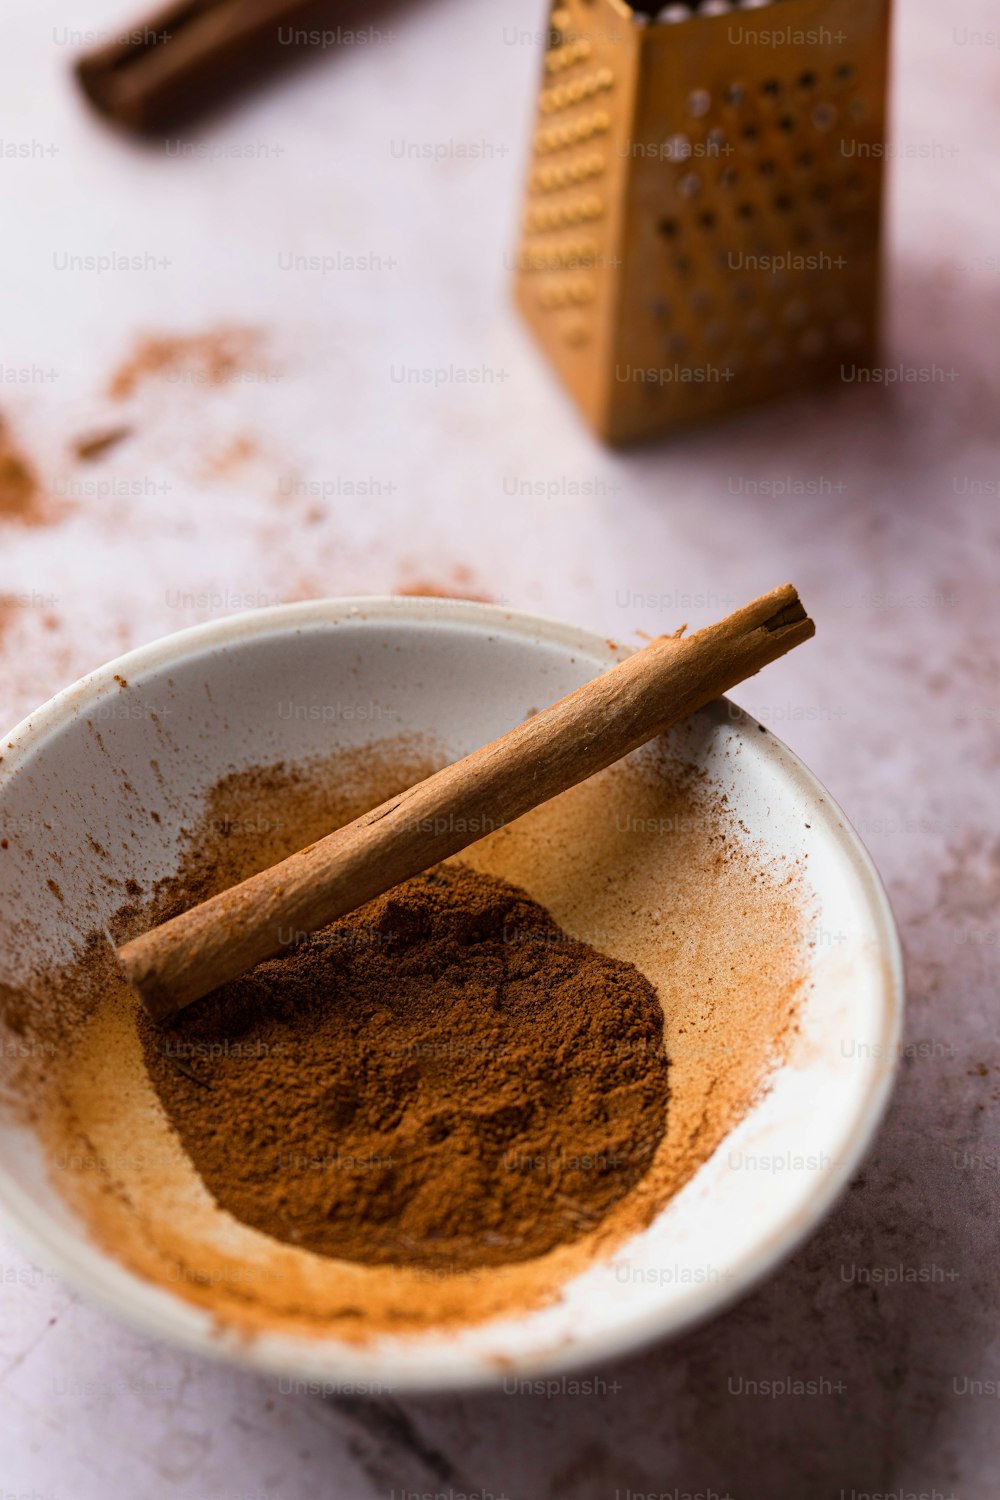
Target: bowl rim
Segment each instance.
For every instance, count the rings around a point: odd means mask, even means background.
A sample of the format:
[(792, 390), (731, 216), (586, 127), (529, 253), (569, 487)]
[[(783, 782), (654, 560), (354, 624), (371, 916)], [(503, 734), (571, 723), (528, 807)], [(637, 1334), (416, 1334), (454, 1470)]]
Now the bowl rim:
[[(791, 1208), (725, 1281), (712, 1281), (694, 1289), (682, 1305), (631, 1315), (604, 1332), (581, 1331), (571, 1346), (512, 1356), (502, 1367), (471, 1353), (463, 1371), (408, 1366), (393, 1370), (382, 1391), (424, 1393), (495, 1388), (505, 1379), (569, 1373), (626, 1358), (651, 1345), (673, 1339), (720, 1314), (758, 1287), (814, 1233), (845, 1189), (867, 1151), (886, 1110), (896, 1074), (904, 1008), (903, 952), (888, 897), (869, 852), (839, 805), (813, 773), (766, 725), (766, 749), (779, 756), (781, 770), (804, 794), (824, 800), (836, 837), (856, 876), (875, 931), (882, 970), (880, 1042), (866, 1092), (856, 1106), (843, 1149), (817, 1174), (805, 1201)], [(111, 659), (58, 692), (2, 737), (0, 792), (40, 750), (47, 738), (118, 690), (117, 676), (133, 680), (148, 672), (251, 639), (297, 632), (295, 628), (363, 622), (408, 625), (449, 621), (481, 632), (526, 638), (612, 665), (638, 649), (554, 618), (476, 601), (434, 596), (366, 595), (308, 600), (238, 612), (182, 629)], [(38, 1209), (0, 1164), (0, 1222), (29, 1256), (50, 1268), (69, 1286), (131, 1328), (212, 1359), (263, 1373), (301, 1377), (307, 1364), (290, 1350), (331, 1347), (324, 1339), (280, 1334), (270, 1338), (221, 1337), (209, 1314), (196, 1326), (178, 1326), (169, 1300), (158, 1305), (135, 1294), (129, 1283), (110, 1285), (115, 1273), (132, 1276), (168, 1300), (171, 1294), (144, 1280), (96, 1244), (60, 1233), (45, 1209)], [(324, 1383), (324, 1390), (371, 1380), (373, 1366), (364, 1351), (335, 1340), (337, 1376)], [(760, 722), (725, 697), (701, 712), (724, 711), (729, 726), (755, 726)], [(392, 1365), (380, 1350), (375, 1363)]]

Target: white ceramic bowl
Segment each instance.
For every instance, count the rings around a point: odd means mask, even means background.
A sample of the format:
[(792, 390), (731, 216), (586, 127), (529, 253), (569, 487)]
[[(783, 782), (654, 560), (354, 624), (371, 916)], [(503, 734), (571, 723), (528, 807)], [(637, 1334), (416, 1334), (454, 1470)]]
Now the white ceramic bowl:
[[(134, 1275), (96, 1248), (47, 1180), (33, 1134), (0, 1117), (0, 1213), (25, 1248), (82, 1292), (150, 1334), (246, 1365), (329, 1384), (418, 1390), (464, 1387), (549, 1375), (616, 1356), (681, 1331), (722, 1308), (768, 1274), (817, 1226), (859, 1163), (887, 1102), (897, 1053), (902, 1003), (901, 960), (893, 920), (870, 858), (822, 787), (780, 742), (723, 701), (678, 728), (684, 750), (722, 783), (751, 836), (782, 856), (808, 853), (810, 882), (820, 902), (819, 924), (837, 943), (815, 943), (797, 1058), (780, 1068), (769, 1091), (645, 1232), (630, 1240), (620, 1256), (591, 1268), (567, 1285), (559, 1305), (460, 1333), (354, 1345), (271, 1333), (249, 1342), (220, 1332), (206, 1311)], [(96, 917), (85, 861), (59, 871), (62, 903), (52, 897), (46, 860), (21, 858), (28, 829), (38, 846), (84, 847), (87, 833), (121, 852), (121, 875), (147, 883), (177, 867), (176, 825), (232, 764), (305, 757), (403, 730), (430, 733), (454, 757), (466, 753), (587, 680), (623, 653), (595, 635), (555, 622), (472, 603), (392, 598), (309, 602), (240, 615), (179, 633), (111, 663), (58, 695), (9, 735), (0, 764), (0, 835), (13, 834), (0, 864), (0, 972), (8, 979), (40, 951), (14, 929), (19, 912), (30, 909), (49, 955), (65, 955)], [(164, 794), (149, 765), (154, 728), (157, 760), (178, 818), (126, 825), (139, 836), (125, 840), (125, 774), (139, 796)], [(275, 697), (307, 703), (357, 697), (358, 667), (367, 701), (392, 713), (289, 720), (274, 714)], [(167, 704), (167, 733), (144, 714), (122, 711), (121, 678), (134, 690), (126, 702)], [(748, 1156), (772, 1165), (765, 1171), (735, 1170)]]

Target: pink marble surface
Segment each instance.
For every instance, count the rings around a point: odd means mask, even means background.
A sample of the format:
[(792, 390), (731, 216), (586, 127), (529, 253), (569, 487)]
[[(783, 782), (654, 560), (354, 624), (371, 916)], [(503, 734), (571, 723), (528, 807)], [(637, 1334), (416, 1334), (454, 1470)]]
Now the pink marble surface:
[[(995, 975), (1000, 923), (998, 512), (1000, 58), (989, 0), (905, 0), (897, 29), (886, 364), (942, 371), (940, 378), (886, 390), (850, 386), (636, 454), (609, 455), (583, 432), (508, 309), (506, 266), (539, 57), (509, 37), (539, 27), (538, 0), (420, 0), (385, 23), (382, 44), (344, 49), (202, 130), (192, 150), (139, 148), (114, 138), (86, 116), (65, 80), (74, 32), (120, 21), (117, 0), (7, 0), (0, 74), (6, 119), (0, 181), (4, 207), (0, 408), (62, 511), (56, 525), (0, 528), (0, 593), (17, 596), (0, 641), (2, 716), (8, 725), (79, 673), (126, 648), (220, 612), (312, 594), (383, 591), (416, 581), (464, 587), (621, 636), (702, 622), (775, 583), (793, 578), (819, 624), (818, 640), (736, 695), (806, 758), (859, 827), (886, 880), (907, 947), (910, 1005), (898, 1090), (875, 1151), (824, 1229), (763, 1289), (698, 1334), (591, 1377), (590, 1391), (431, 1400), (320, 1399), (202, 1362), (125, 1332), (0, 1242), (0, 1496), (206, 1500), (373, 1500), (409, 1492), (585, 1500), (697, 1494), (764, 1500), (908, 1494), (986, 1500), (997, 1494), (998, 1282), (996, 1263), (1000, 1075)], [(153, 382), (121, 409), (103, 387), (139, 330), (196, 331), (227, 323), (259, 327), (262, 341), (243, 378), (208, 389), (191, 380)], [(69, 445), (81, 432), (125, 419), (135, 435), (93, 466), (75, 464)], [(399, 367), (492, 371), (486, 385), (399, 381)], [(374, 257), (367, 270), (286, 270), (289, 255)], [(748, 1381), (813, 1381), (815, 1395), (749, 1396)], [(103, 273), (70, 259), (111, 253), (137, 258), (140, 269)], [(399, 142), (431, 147), (417, 160), (399, 154)]]

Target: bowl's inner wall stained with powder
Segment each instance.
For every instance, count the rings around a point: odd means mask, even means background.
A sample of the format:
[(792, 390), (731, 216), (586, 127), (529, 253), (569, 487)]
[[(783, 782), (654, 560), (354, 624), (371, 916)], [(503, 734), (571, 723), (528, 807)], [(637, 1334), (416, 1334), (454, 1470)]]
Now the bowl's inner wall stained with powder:
[[(519, 1260), (509, 1224), (484, 1222), (471, 1243), (438, 1211), (434, 1232), (401, 1257), (399, 1204), (388, 1176), (381, 1236), (372, 1234), (365, 1265), (341, 1234), (343, 1200), (329, 1222), (329, 1239), (288, 1212), (298, 1185), (338, 1173), (336, 1195), (370, 1192), (369, 1169), (290, 1163), (283, 1223), (267, 1222), (247, 1199), (228, 1204), (204, 1159), (207, 1187), (184, 1145), (178, 1088), (207, 1094), (213, 1069), (253, 1099), (255, 1058), (232, 1052), (241, 1030), (223, 1026), (230, 1058), (191, 1049), (168, 1060), (162, 1034), (152, 1072), (182, 1130), (174, 1130), (149, 1074), (150, 1037), (102, 935), (97, 935), (76, 963), (18, 989), (0, 988), (0, 1015), (16, 1064), (2, 1106), (29, 1118), (46, 1143), (52, 1180), (94, 1240), (124, 1264), (245, 1331), (268, 1328), (363, 1341), (384, 1330), (405, 1334), (521, 1313), (555, 1298), (564, 1282), (648, 1224), (749, 1110), (794, 1037), (806, 970), (809, 897), (802, 871), (766, 857), (746, 840), (704, 774), (675, 761), (665, 740), (607, 770), (463, 852), (462, 865), (518, 887), (550, 915), (523, 907), (519, 921), (556, 924), (564, 933), (639, 971), (620, 1042), (603, 1060), (625, 1092), (610, 1103), (603, 1130), (583, 1130), (578, 1157), (621, 1155), (626, 1167), (558, 1167), (577, 1176), (547, 1231), (530, 1235)], [(118, 942), (286, 855), (436, 769), (424, 745), (402, 738), (302, 765), (251, 768), (225, 776), (208, 799), (175, 878), (122, 911), (111, 927)], [(508, 1112), (493, 1099), (475, 1127), (476, 1153), (490, 1141), (489, 1168), (472, 1152), (470, 1186), (485, 1204), (517, 1184), (519, 1139), (505, 1136), (541, 1074), (557, 1089), (574, 1066), (572, 1034), (562, 1050), (554, 1033), (542, 1033), (533, 1072), (507, 1083), (519, 1104)], [(252, 1199), (257, 1177), (273, 1181), (276, 1157), (288, 1144), (293, 1156), (356, 1155), (333, 1142), (333, 1122), (372, 1107), (355, 1086), (377, 1082), (374, 1076), (331, 1088), (323, 1151), (286, 1141), (263, 1109), (249, 1141), (221, 1115), (218, 1124)], [(462, 1113), (475, 1101), (457, 1097), (413, 1122), (418, 1131), (470, 1128)], [(665, 1066), (648, 1022), (653, 991), (662, 1009)], [(477, 1038), (458, 1025), (442, 1039), (455, 1047)], [(455, 1057), (440, 1069), (458, 1079), (467, 1064)], [(400, 1159), (398, 1185), (404, 1190), (413, 1161)], [(546, 960), (562, 951), (561, 940), (539, 945)], [(653, 1078), (663, 1087), (658, 1101), (644, 1093)], [(519, 1186), (541, 1186), (527, 1165)], [(173, 1096), (166, 1092), (161, 1064), (171, 1068)], [(403, 904), (388, 925), (412, 921)], [(400, 1055), (400, 1078), (414, 1077)]]

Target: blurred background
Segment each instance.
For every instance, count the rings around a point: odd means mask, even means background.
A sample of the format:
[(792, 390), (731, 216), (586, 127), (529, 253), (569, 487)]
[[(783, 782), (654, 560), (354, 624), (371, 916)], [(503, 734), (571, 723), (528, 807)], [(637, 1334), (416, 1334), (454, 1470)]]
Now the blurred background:
[[(162, 634), (234, 611), (316, 596), (419, 591), (481, 598), (573, 621), (622, 641), (709, 622), (778, 583), (793, 580), (818, 626), (817, 640), (732, 695), (803, 756), (852, 818), (883, 872), (908, 951), (910, 1008), (897, 1098), (871, 1160), (825, 1228), (762, 1290), (711, 1327), (550, 1398), (516, 1393), (435, 1401), (312, 1394), (211, 1366), (122, 1331), (0, 1243), (0, 1493), (102, 1500), (111, 1484), (133, 1497), (290, 1500), (325, 1491), (350, 1500), (418, 1493), (588, 1500), (691, 1494), (793, 1500), (894, 1493), (981, 1500), (994, 1496), (1000, 1057), (995, 1020), (1000, 861), (997, 797), (1000, 652), (994, 561), (1000, 536), (1000, 40), (989, 0), (906, 0), (895, 21), (889, 145), (883, 379), (851, 380), (633, 451), (611, 452), (592, 438), (512, 308), (511, 277), (547, 19), (540, 0), (416, 0), (372, 10), (358, 34), (183, 132), (137, 143), (90, 111), (70, 76), (74, 57), (134, 19), (117, 0), (6, 0), (0, 67), (0, 266), (0, 706), (7, 727), (94, 665)], [(818, 1381), (818, 1394), (768, 1401), (739, 1394), (741, 1378)]]

